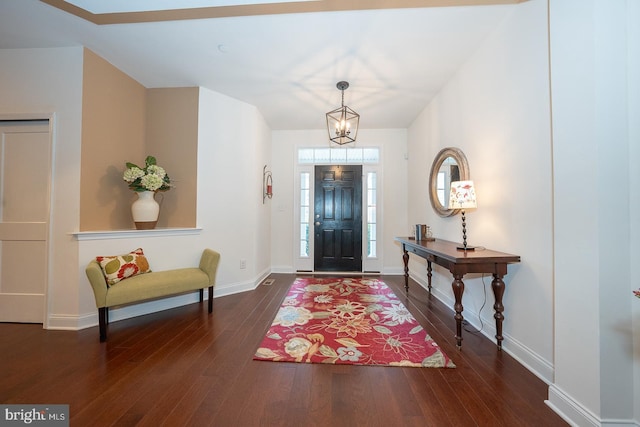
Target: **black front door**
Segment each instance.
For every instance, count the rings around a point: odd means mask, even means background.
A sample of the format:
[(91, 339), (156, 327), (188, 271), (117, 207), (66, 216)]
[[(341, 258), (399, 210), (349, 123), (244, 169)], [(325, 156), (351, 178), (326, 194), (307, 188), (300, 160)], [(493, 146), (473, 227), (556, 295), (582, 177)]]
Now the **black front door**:
[(332, 165), (330, 166), (315, 166), (314, 232), (315, 236), (314, 251), (314, 270), (319, 271), (362, 271), (362, 165)]

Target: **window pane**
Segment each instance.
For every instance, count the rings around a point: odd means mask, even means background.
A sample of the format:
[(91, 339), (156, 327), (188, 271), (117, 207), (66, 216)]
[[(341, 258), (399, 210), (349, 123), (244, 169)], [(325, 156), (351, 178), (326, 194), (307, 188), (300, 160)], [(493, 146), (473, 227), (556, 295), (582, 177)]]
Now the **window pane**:
[(375, 174), (373, 173), (369, 173), (367, 176), (367, 186), (371, 191), (371, 189), (375, 190), (376, 189), (376, 185)]
[(347, 156), (347, 162), (350, 163), (362, 163), (363, 156), (362, 151), (362, 149), (358, 148), (351, 148), (346, 150)]
[(369, 227), (368, 236), (370, 240), (377, 240), (376, 231), (376, 225), (374, 224), (370, 224)]
[(318, 148), (320, 149), (315, 149), (315, 163), (329, 163), (330, 161), (330, 149), (328, 148), (322, 149)]
[(309, 257), (309, 229), (310, 199), (310, 191), (309, 186), (310, 176), (310, 172), (302, 172), (300, 175), (300, 219), (300, 249), (299, 256), (304, 257)]
[(309, 206), (301, 206), (300, 217), (300, 222), (303, 223), (308, 223), (309, 219)]
[(374, 257), (377, 255), (377, 251), (376, 226), (375, 224), (369, 224), (367, 232), (367, 257)]
[(309, 246), (308, 242), (309, 234), (309, 225), (307, 224), (301, 224), (300, 231), (301, 240), (300, 241), (300, 256), (303, 257), (308, 257), (309, 255)]
[(377, 190), (376, 192), (377, 175), (374, 171), (367, 174), (367, 257), (375, 257), (377, 253), (377, 210), (376, 206), (377, 202)]
[(379, 161), (379, 149), (377, 148), (363, 148), (363, 161), (366, 163), (378, 163)]
[(303, 148), (298, 150), (298, 159), (299, 163), (313, 163), (314, 159), (314, 149), (312, 148)]
[(335, 164), (336, 163), (346, 163), (347, 156), (346, 149), (342, 148), (332, 148), (331, 151), (331, 163)]
[[(375, 201), (376, 199), (376, 190), (374, 189), (370, 189), (367, 191), (368, 195), (368, 200), (371, 201)], [(373, 203), (370, 202), (369, 204), (375, 204), (375, 202)]]

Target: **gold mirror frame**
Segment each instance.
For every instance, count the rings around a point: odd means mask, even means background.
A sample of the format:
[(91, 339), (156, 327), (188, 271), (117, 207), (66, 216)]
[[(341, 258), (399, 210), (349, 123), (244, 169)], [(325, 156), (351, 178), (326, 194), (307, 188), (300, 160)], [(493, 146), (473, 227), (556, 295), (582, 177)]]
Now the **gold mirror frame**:
[[(431, 205), (438, 215), (442, 217), (447, 217), (455, 215), (461, 210), (457, 209), (447, 209), (441, 204), (437, 196), (437, 175), (444, 161), (450, 157), (455, 160), (459, 168), (460, 180), (469, 180), (470, 178), (469, 168), (466, 156), (464, 154), (459, 148), (452, 147), (448, 147), (443, 149), (438, 153), (433, 162), (430, 173), (429, 182), (429, 193)], [(445, 191), (445, 198), (448, 193), (449, 192)]]

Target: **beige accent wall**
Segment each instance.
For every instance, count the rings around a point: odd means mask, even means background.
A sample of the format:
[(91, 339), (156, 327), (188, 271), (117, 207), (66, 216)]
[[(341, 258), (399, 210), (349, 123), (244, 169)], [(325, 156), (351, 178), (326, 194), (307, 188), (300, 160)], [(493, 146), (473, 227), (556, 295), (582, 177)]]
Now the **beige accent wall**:
[(167, 192), (159, 193), (155, 198), (162, 203), (157, 228), (194, 227), (196, 222), (198, 88), (148, 89), (88, 49), (84, 49), (83, 68), (81, 178), (80, 211), (80, 231), (126, 230), (134, 228), (130, 207), (137, 196), (130, 190), (122, 178), (126, 162), (131, 162), (143, 166), (147, 154), (156, 157), (158, 164), (166, 169), (175, 187)]
[(80, 231), (116, 230), (133, 228), (130, 210), (130, 205), (135, 196), (122, 179), (126, 161), (138, 162), (144, 160), (146, 97), (146, 88), (88, 49), (84, 49), (83, 72), (81, 180), (80, 209)]
[(157, 227), (196, 227), (197, 175), (198, 119), (199, 87), (191, 88), (170, 88), (148, 89), (147, 97), (146, 124), (147, 122), (146, 140), (147, 154), (154, 156), (160, 166), (164, 167), (175, 187), (166, 192), (159, 193), (156, 198), (161, 204), (160, 214)]

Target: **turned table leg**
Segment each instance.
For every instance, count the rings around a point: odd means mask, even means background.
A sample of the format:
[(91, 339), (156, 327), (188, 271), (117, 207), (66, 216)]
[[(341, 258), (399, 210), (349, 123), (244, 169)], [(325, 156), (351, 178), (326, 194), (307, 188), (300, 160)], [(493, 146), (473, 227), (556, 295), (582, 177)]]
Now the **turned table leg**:
[(463, 309), (462, 300), (462, 296), (464, 292), (464, 283), (462, 280), (463, 275), (459, 274), (454, 274), (454, 280), (452, 283), (452, 287), (455, 299), (454, 309), (455, 313), (454, 317), (456, 321), (456, 345), (459, 350), (461, 348), (462, 340), (462, 328), (463, 314), (462, 316)]
[(497, 341), (498, 349), (501, 350), (503, 338), (502, 333), (502, 326), (504, 318), (503, 311), (504, 311), (504, 307), (502, 302), (505, 289), (505, 285), (500, 275), (494, 274), (493, 276), (494, 278), (492, 282), (492, 288), (494, 295), (495, 302), (494, 305), (494, 316), (496, 323), (496, 333), (495, 337)]
[(408, 251), (403, 247), (403, 255), (404, 269), (405, 285), (405, 289), (407, 293), (409, 290), (409, 281), (408, 283), (409, 277), (409, 271), (408, 267), (409, 257)]

